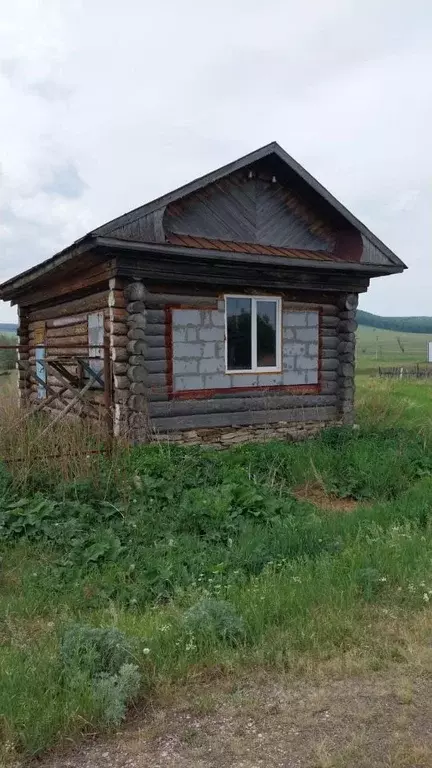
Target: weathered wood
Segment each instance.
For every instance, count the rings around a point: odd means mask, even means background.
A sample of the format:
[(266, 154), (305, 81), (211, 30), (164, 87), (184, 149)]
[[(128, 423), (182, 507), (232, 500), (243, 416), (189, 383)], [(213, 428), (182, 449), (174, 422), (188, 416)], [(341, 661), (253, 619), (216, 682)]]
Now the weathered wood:
[(149, 414), (153, 417), (178, 416), (212, 413), (238, 413), (246, 411), (273, 411), (286, 410), (290, 408), (336, 406), (337, 399), (335, 394), (325, 395), (275, 395), (266, 397), (257, 397), (253, 394), (249, 397), (229, 398), (214, 398), (207, 400), (190, 400), (180, 401), (172, 400), (168, 403), (148, 403)]
[(127, 336), (123, 335), (118, 335), (112, 334), (111, 339), (111, 345), (112, 347), (117, 349), (123, 347), (127, 347), (128, 345), (128, 340)]
[(143, 312), (139, 312), (137, 313), (132, 313), (127, 316), (127, 323), (129, 328), (138, 328), (145, 329), (147, 324), (146, 319), (146, 314)]
[(149, 374), (156, 373), (165, 373), (168, 368), (168, 364), (166, 359), (162, 359), (160, 360), (147, 360), (145, 364)]
[(89, 288), (101, 285), (107, 288), (109, 278), (112, 273), (112, 265), (102, 265), (99, 264), (86, 270), (79, 270), (79, 273), (72, 276), (64, 277), (62, 280), (58, 279), (45, 287), (41, 290), (35, 290), (28, 294), (20, 296), (20, 306), (35, 306), (35, 305), (57, 299), (66, 295), (72, 296), (74, 293), (88, 291)]
[(153, 373), (147, 372), (147, 381), (149, 388), (153, 387), (164, 386), (166, 385), (166, 375), (163, 373)]
[(127, 361), (129, 357), (129, 353), (126, 348), (120, 347), (122, 348), (112, 348), (111, 351), (111, 358), (113, 362), (122, 362)]
[(354, 375), (354, 366), (352, 363), (346, 362), (344, 363), (343, 363), (339, 366), (339, 370), (343, 377), (353, 377)]
[(142, 314), (146, 311), (146, 306), (144, 302), (142, 301), (133, 301), (126, 304), (126, 309), (128, 314)]
[(199, 295), (184, 293), (158, 293), (148, 292), (145, 303), (146, 307), (151, 309), (168, 306), (177, 305), (195, 306), (198, 308), (201, 306), (215, 306), (218, 298), (217, 291), (212, 295)]
[(279, 422), (296, 422), (300, 423), (313, 422), (331, 422), (337, 418), (337, 409), (333, 405), (323, 407), (297, 408), (268, 411), (247, 411), (239, 413), (230, 413), (196, 414), (188, 416), (157, 418), (152, 419), (152, 427), (157, 430), (164, 431), (174, 431), (186, 429), (220, 427), (231, 426), (247, 426), (255, 424), (261, 424)]
[(83, 335), (73, 335), (65, 337), (46, 337), (45, 344), (46, 348), (51, 350), (52, 347), (61, 348), (67, 350), (72, 347), (76, 347), (79, 346), (83, 348), (88, 348), (88, 334)]
[(321, 324), (323, 328), (337, 328), (340, 322), (338, 316), (324, 315), (321, 320)]
[(144, 285), (138, 281), (134, 281), (125, 286), (124, 290), (125, 296), (128, 302), (143, 301), (146, 295), (146, 289)]
[(133, 382), (142, 382), (146, 381), (147, 377), (147, 372), (145, 368), (141, 366), (129, 366), (127, 373), (128, 378)]
[(127, 344), (126, 347), (129, 354), (134, 355), (145, 355), (147, 349), (147, 345), (146, 341), (142, 340), (127, 340)]
[(353, 320), (341, 320), (339, 323), (339, 327), (338, 329), (340, 333), (354, 333), (357, 329), (358, 326), (357, 321)]
[(153, 309), (147, 309), (146, 314), (146, 319), (148, 324), (158, 323), (163, 324), (165, 323), (165, 311), (158, 309), (151, 310)]
[(148, 335), (146, 340), (148, 348), (165, 348), (165, 337), (164, 333), (160, 333), (157, 335)]
[(154, 323), (147, 326), (147, 334), (148, 338), (156, 336), (161, 337), (159, 336), (164, 336), (166, 328), (165, 324), (158, 323)]
[(153, 347), (148, 344), (147, 346), (146, 357), (149, 360), (162, 360), (166, 359), (167, 351), (166, 346), (157, 347)]
[(123, 323), (112, 321), (108, 318), (109, 319), (105, 319), (104, 328), (106, 332), (111, 333), (115, 336), (126, 336), (128, 328), (126, 322)]
[(108, 294), (108, 307), (125, 307), (126, 303), (124, 295), (122, 290), (110, 290)]
[(141, 328), (133, 327), (132, 326), (127, 333), (127, 338), (131, 340), (144, 340), (146, 337), (146, 330)]
[(127, 373), (128, 363), (129, 362), (125, 361), (123, 362), (114, 362), (112, 366), (113, 370), (113, 374), (120, 375)]
[(323, 371), (335, 371), (339, 368), (339, 363), (338, 358), (333, 356), (334, 357), (332, 357), (328, 359), (323, 359), (321, 367), (322, 372)]
[(115, 390), (120, 389), (129, 389), (130, 383), (130, 382), (129, 378), (125, 375), (118, 375), (114, 374), (113, 381), (114, 379), (114, 386)]
[(78, 336), (87, 336), (87, 322), (83, 323), (60, 328), (50, 327), (46, 329), (46, 339), (60, 338), (64, 338)]
[(75, 314), (86, 312), (92, 312), (99, 309), (102, 309), (107, 306), (109, 291), (104, 291), (99, 293), (94, 294), (78, 299), (53, 305), (47, 308), (33, 310), (29, 312), (29, 320), (34, 321), (65, 317)]

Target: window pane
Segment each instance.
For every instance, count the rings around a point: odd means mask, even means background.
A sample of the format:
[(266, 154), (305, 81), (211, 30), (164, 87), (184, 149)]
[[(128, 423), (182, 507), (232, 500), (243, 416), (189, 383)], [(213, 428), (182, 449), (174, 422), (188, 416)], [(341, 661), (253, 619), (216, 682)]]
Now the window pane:
[(251, 300), (240, 298), (227, 298), (226, 302), (227, 322), (227, 365), (229, 370), (250, 370), (252, 366), (251, 319)]
[(277, 302), (273, 301), (257, 301), (257, 367), (275, 367), (277, 363), (276, 343), (277, 335), (276, 331), (277, 317)]

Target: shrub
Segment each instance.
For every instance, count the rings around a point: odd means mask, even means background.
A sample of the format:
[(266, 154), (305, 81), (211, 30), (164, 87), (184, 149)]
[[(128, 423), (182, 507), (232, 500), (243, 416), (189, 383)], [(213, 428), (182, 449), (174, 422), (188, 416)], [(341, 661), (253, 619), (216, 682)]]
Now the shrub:
[(185, 614), (183, 620), (186, 630), (196, 637), (203, 636), (213, 636), (220, 640), (228, 642), (234, 643), (244, 638), (245, 632), (243, 618), (237, 615), (232, 605), (226, 601), (210, 598), (206, 598), (193, 605)]
[(96, 705), (99, 710), (101, 719), (108, 725), (119, 725), (125, 716), (127, 703), (137, 697), (140, 688), (141, 676), (138, 667), (132, 664), (123, 664), (120, 668), (118, 674), (112, 674), (102, 673), (95, 678), (93, 684), (93, 698)]
[(118, 674), (122, 666), (131, 662), (133, 658), (132, 646), (125, 634), (115, 628), (97, 628), (84, 625), (75, 625), (66, 631), (61, 642), (61, 657), (65, 671), (73, 673), (77, 669), (88, 674), (92, 677), (103, 674)]

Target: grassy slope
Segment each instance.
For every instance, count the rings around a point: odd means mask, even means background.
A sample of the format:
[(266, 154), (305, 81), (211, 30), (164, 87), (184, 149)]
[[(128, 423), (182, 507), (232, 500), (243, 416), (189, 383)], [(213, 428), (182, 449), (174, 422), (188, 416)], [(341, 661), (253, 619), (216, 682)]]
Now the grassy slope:
[[(373, 328), (365, 326), (359, 326), (357, 333), (357, 353), (358, 371), (363, 372), (371, 372), (382, 366), (426, 364), (427, 360), (427, 342), (432, 340), (432, 334), (412, 333), (402, 333), (394, 331)], [(405, 351), (403, 353), (397, 340), (399, 339)]]
[[(89, 479), (61, 486), (58, 463), (55, 473), (18, 475), (12, 486), (4, 486), (3, 508), (4, 520), (0, 600), (0, 707), (3, 742), (9, 744), (2, 760), (12, 759), (14, 747), (32, 753), (40, 751), (64, 736), (104, 727), (104, 716), (93, 697), (90, 681), (73, 667), (64, 678), (59, 651), (60, 636), (71, 621), (118, 627), (136, 639), (136, 659), (143, 677), (143, 692), (217, 670), (219, 675), (258, 665), (297, 671), (320, 660), (356, 658), (359, 667), (378, 669), (403, 656), (408, 628), (427, 610), (432, 584), (430, 507), (432, 500), (432, 389), (426, 384), (364, 380), (359, 390), (359, 419), (364, 429), (348, 434), (329, 433), (326, 438), (301, 445), (275, 444), (248, 446), (219, 453), (156, 447), (140, 448), (119, 456), (104, 469), (97, 458), (86, 463)], [(238, 645), (224, 638), (224, 627), (205, 617), (192, 633), (183, 622), (187, 608), (208, 597), (228, 600), (245, 625)], [(349, 515), (331, 515), (293, 497), (291, 489), (307, 483), (368, 502)], [(386, 617), (391, 616), (391, 632)]]

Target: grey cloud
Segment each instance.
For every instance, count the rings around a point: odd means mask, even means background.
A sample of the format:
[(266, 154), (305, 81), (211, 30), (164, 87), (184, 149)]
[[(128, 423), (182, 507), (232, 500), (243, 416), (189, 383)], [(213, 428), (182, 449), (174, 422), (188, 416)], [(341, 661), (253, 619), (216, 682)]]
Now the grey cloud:
[(60, 196), (65, 198), (72, 199), (81, 197), (87, 187), (86, 183), (82, 180), (76, 167), (72, 162), (61, 167), (53, 169), (51, 180), (41, 188), (43, 192), (52, 195)]
[(30, 91), (32, 91), (48, 102), (53, 102), (64, 101), (70, 98), (71, 94), (73, 93), (73, 89), (59, 83), (53, 80), (48, 79), (33, 83), (28, 86)]

